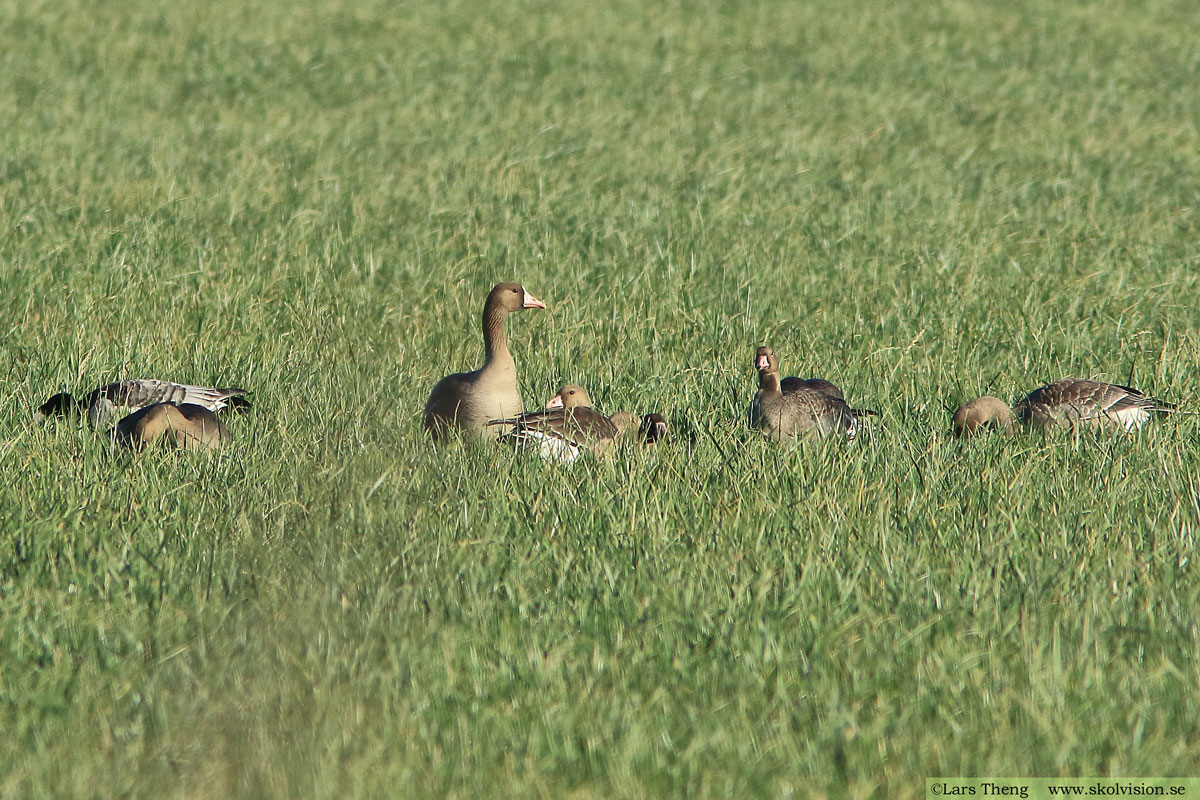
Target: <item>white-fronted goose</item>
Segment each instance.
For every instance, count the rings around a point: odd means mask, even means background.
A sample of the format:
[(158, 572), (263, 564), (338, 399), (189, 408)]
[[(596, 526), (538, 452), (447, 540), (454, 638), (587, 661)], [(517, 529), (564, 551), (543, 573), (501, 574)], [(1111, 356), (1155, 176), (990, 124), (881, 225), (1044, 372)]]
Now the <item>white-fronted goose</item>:
[(1144, 394), (1130, 387), (1085, 379), (1069, 378), (1039, 387), (1010, 409), (1002, 400), (991, 396), (978, 397), (960, 407), (953, 416), (953, 431), (960, 436), (969, 436), (989, 428), (1008, 430), (1019, 425), (1045, 430), (1060, 427), (1087, 427), (1110, 431), (1130, 431), (1138, 429), (1154, 413), (1166, 413), (1174, 410), (1175, 406)]
[[(763, 346), (757, 349), (754, 364), (759, 373), (759, 389), (750, 406), (749, 415), (751, 425), (762, 429), (765, 435), (776, 440), (808, 434), (824, 437), (838, 435), (853, 439), (860, 428), (859, 417), (875, 415), (873, 411), (853, 409), (846, 403), (837, 387), (827, 381), (815, 379), (805, 381), (793, 378), (780, 381), (778, 359), (770, 347)], [(789, 391), (784, 392), (780, 383), (788, 383)]]
[[(657, 413), (646, 414), (640, 420), (632, 412), (617, 412), (607, 418), (617, 428), (617, 437), (636, 434), (638, 443), (652, 445), (665, 438), (669, 427), (664, 417)], [(545, 409), (565, 408), (569, 409), (587, 407), (587, 411), (603, 417), (599, 412), (592, 412), (590, 397), (581, 386), (568, 384), (546, 403)], [(599, 437), (607, 444), (607, 438)]]
[(86, 410), (88, 421), (94, 427), (100, 427), (120, 416), (156, 403), (194, 404), (214, 412), (229, 407), (248, 407), (250, 402), (243, 397), (248, 391), (240, 388), (211, 388), (152, 379), (138, 379), (115, 382), (95, 389), (80, 400), (67, 393), (55, 394), (36, 410), (39, 417), (61, 416)]
[(530, 308), (545, 309), (545, 304), (533, 296), (519, 284), (510, 282), (496, 285), (488, 295), (482, 316), (485, 356), (483, 365), (475, 371), (449, 375), (441, 379), (434, 387), (425, 406), (423, 426), (436, 438), (445, 438), (451, 430), (457, 429), (492, 438), (499, 435), (500, 429), (487, 425), (491, 420), (518, 416), (524, 409), (517, 385), (515, 363), (507, 345), (504, 323), (508, 313)]
[(640, 444), (653, 445), (666, 438), (668, 431), (668, 425), (665, 419), (661, 414), (655, 413), (646, 414), (639, 420), (635, 414), (628, 412), (616, 412), (608, 418), (617, 426), (620, 436), (633, 436), (636, 431), (637, 440)]
[(493, 427), (512, 426), (511, 435), (524, 446), (535, 446), (543, 458), (571, 463), (587, 449), (604, 452), (614, 445), (621, 431), (613, 421), (592, 407), (592, 401), (582, 386), (567, 384), (548, 401), (544, 410), (524, 413), (512, 418), (490, 421)]
[(185, 403), (162, 402), (146, 406), (120, 420), (112, 431), (114, 442), (126, 448), (140, 451), (149, 445), (158, 443), (185, 450), (218, 450), (230, 439), (230, 434), (220, 419), (210, 410), (200, 405)]

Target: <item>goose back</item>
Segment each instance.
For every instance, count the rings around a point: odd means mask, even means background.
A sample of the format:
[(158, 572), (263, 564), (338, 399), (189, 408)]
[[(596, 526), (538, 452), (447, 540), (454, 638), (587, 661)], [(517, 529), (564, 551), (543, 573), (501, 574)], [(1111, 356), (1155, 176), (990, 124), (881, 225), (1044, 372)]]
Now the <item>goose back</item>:
[(822, 379), (802, 379), (794, 377), (788, 377), (781, 380), (780, 385), (781, 391), (785, 394), (803, 390), (817, 391), (839, 400), (844, 400), (844, 396), (839, 388), (829, 381)]
[(1137, 429), (1155, 412), (1168, 412), (1174, 410), (1174, 405), (1149, 396), (1131, 387), (1085, 379), (1069, 378), (1045, 385), (1034, 390), (1013, 408), (1014, 414), (1022, 423), (1042, 429), (1079, 426), (1115, 431), (1129, 431)]
[(592, 407), (590, 397), (581, 386), (567, 384), (546, 405), (545, 410), (522, 413), (515, 418), (492, 420), (490, 426), (511, 426), (509, 434), (522, 445), (536, 447), (544, 459), (571, 462), (580, 456), (585, 449), (603, 451), (612, 447), (621, 431), (618, 424)]
[(231, 406), (240, 407), (250, 405), (245, 396), (248, 390), (232, 387), (219, 388), (177, 383), (155, 379), (135, 379), (115, 382), (99, 387), (89, 392), (81, 402), (66, 392), (55, 394), (36, 410), (40, 417), (58, 416), (86, 408), (88, 423), (97, 428), (133, 411), (158, 403), (193, 404), (214, 412)]

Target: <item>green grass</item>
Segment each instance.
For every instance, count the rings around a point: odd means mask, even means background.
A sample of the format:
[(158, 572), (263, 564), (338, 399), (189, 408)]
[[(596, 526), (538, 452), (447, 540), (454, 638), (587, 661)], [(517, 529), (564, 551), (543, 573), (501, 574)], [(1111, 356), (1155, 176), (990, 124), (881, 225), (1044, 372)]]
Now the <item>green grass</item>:
[[(1190, 410), (1200, 392), (1200, 129), (1195, 9), (1189, 2), (627, 3), (116, 2), (0, 6), (0, 305), (3, 314), (0, 483), (0, 797), (923, 797), (925, 775), (1200, 775), (1200, 584), (1196, 571), (1200, 492), (1197, 416), (1179, 414), (1135, 436), (951, 440), (947, 413), (979, 392), (1011, 398), (1058, 376), (1124, 378)], [(515, 278), (550, 306), (509, 323), (524, 396), (539, 405), (564, 381), (584, 383), (605, 411), (662, 409), (678, 436), (669, 448), (561, 468), (496, 446), (430, 447), (418, 423), (435, 379), (480, 362), (479, 307), (493, 282)], [(89, 430), (34, 424), (29, 410), (52, 392), (137, 376), (252, 387), (256, 409), (229, 422), (237, 443), (218, 458), (167, 452), (117, 457)], [(870, 438), (776, 448), (742, 430), (760, 342), (779, 352), (785, 374), (826, 376), (880, 416)]]

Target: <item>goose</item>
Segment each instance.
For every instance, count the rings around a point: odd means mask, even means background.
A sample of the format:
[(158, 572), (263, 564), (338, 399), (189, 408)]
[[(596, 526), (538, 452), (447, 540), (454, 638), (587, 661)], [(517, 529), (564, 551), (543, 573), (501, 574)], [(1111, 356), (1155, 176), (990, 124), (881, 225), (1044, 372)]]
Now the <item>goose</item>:
[(645, 415), (639, 420), (635, 414), (628, 412), (617, 412), (610, 416), (610, 420), (615, 424), (621, 436), (632, 436), (636, 433), (638, 442), (644, 445), (653, 445), (667, 437), (669, 427), (664, 417), (658, 413), (650, 413)]
[(487, 438), (497, 438), (501, 431), (488, 425), (491, 420), (518, 416), (525, 410), (517, 385), (515, 363), (508, 348), (504, 325), (508, 313), (525, 309), (546, 309), (545, 304), (533, 296), (519, 283), (498, 283), (490, 292), (485, 303), (482, 318), (485, 353), (484, 364), (477, 370), (449, 375), (441, 379), (432, 389), (424, 410), (423, 427), (436, 439), (443, 439), (456, 429)]
[(210, 411), (217, 411), (227, 407), (243, 408), (251, 405), (245, 397), (247, 390), (239, 388), (212, 388), (152, 379), (136, 379), (111, 383), (94, 389), (81, 400), (65, 392), (52, 395), (35, 413), (42, 418), (85, 412), (91, 427), (98, 428), (121, 416), (153, 404), (166, 402), (198, 405)]
[(186, 450), (218, 450), (230, 439), (230, 434), (220, 419), (206, 407), (190, 403), (161, 402), (144, 407), (121, 419), (111, 431), (115, 444), (134, 450), (140, 451), (150, 444), (160, 443)]
[(953, 416), (953, 431), (960, 436), (970, 436), (990, 428), (1008, 431), (1019, 425), (1045, 430), (1061, 427), (1089, 427), (1107, 431), (1132, 431), (1138, 429), (1154, 413), (1168, 413), (1176, 409), (1175, 405), (1150, 397), (1131, 387), (1085, 379), (1069, 378), (1039, 387), (1010, 409), (1002, 400), (992, 396), (978, 397), (961, 406)]
[(613, 447), (622, 431), (613, 420), (594, 409), (587, 391), (582, 386), (567, 384), (549, 400), (542, 411), (524, 413), (512, 418), (492, 420), (490, 426), (512, 426), (511, 435), (522, 445), (528, 447), (536, 446), (540, 455), (547, 460), (573, 462), (588, 448), (601, 452)]
[(822, 437), (841, 435), (853, 440), (859, 430), (861, 417), (876, 415), (873, 411), (851, 408), (845, 401), (839, 389), (830, 382), (818, 379), (806, 380), (791, 378), (780, 380), (778, 359), (771, 347), (763, 346), (757, 349), (754, 364), (759, 373), (759, 389), (749, 408), (750, 425), (760, 428), (768, 438), (778, 440), (810, 433)]
[[(639, 420), (632, 412), (617, 412), (607, 418), (617, 429), (617, 437), (637, 435), (639, 444), (653, 445), (667, 436), (668, 425), (664, 417), (658, 413), (648, 413)], [(547, 402), (545, 409), (566, 408), (579, 409), (582, 414), (582, 407), (587, 407), (587, 411), (592, 412), (590, 398), (587, 393), (580, 385), (567, 384)]]

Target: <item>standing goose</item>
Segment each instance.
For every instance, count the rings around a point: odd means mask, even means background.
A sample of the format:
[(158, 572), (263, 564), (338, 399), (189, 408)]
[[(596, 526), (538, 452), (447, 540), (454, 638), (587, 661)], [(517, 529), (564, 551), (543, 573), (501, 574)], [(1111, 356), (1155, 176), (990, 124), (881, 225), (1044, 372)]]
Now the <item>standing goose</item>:
[(483, 365), (476, 371), (452, 374), (441, 379), (433, 388), (425, 407), (423, 426), (436, 439), (445, 439), (453, 428), (496, 439), (500, 431), (487, 426), (490, 420), (519, 415), (524, 409), (517, 384), (515, 364), (506, 340), (504, 324), (508, 313), (532, 308), (545, 309), (545, 304), (533, 296), (520, 284), (510, 282), (496, 285), (488, 295), (482, 316), (485, 356)]
[(1043, 430), (1061, 427), (1089, 427), (1107, 431), (1132, 431), (1140, 428), (1152, 413), (1167, 413), (1174, 410), (1175, 406), (1126, 386), (1084, 379), (1068, 378), (1037, 388), (1011, 409), (1000, 399), (990, 396), (978, 397), (961, 406), (953, 416), (953, 431), (960, 436), (970, 436), (988, 428), (1010, 430), (1018, 424)]
[[(816, 379), (804, 381), (793, 377), (780, 381), (778, 359), (770, 347), (763, 346), (757, 349), (754, 364), (759, 373), (759, 389), (750, 406), (749, 415), (751, 425), (762, 429), (765, 435), (777, 441), (782, 439), (811, 433), (820, 437), (843, 435), (851, 440), (858, 434), (860, 417), (875, 415), (873, 411), (853, 409), (846, 403), (837, 387), (827, 381)], [(784, 390), (782, 384), (787, 384), (788, 390)]]
[(50, 397), (36, 412), (39, 417), (61, 416), (85, 410), (91, 427), (101, 427), (113, 419), (156, 403), (194, 404), (213, 412), (227, 407), (247, 407), (250, 402), (243, 397), (248, 391), (240, 388), (211, 388), (151, 379), (138, 379), (117, 382), (96, 388), (80, 400), (67, 393), (59, 393)]
[(512, 418), (490, 421), (491, 426), (512, 426), (511, 434), (521, 445), (537, 447), (539, 454), (545, 459), (572, 463), (588, 448), (601, 452), (610, 449), (615, 443), (621, 431), (613, 421), (592, 407), (592, 402), (584, 387), (567, 384), (549, 400), (542, 411), (524, 413)]
[(113, 429), (112, 434), (115, 443), (127, 448), (140, 451), (150, 444), (159, 443), (185, 450), (218, 450), (230, 439), (230, 434), (220, 419), (210, 410), (200, 405), (185, 403), (162, 402), (147, 406), (123, 418)]

